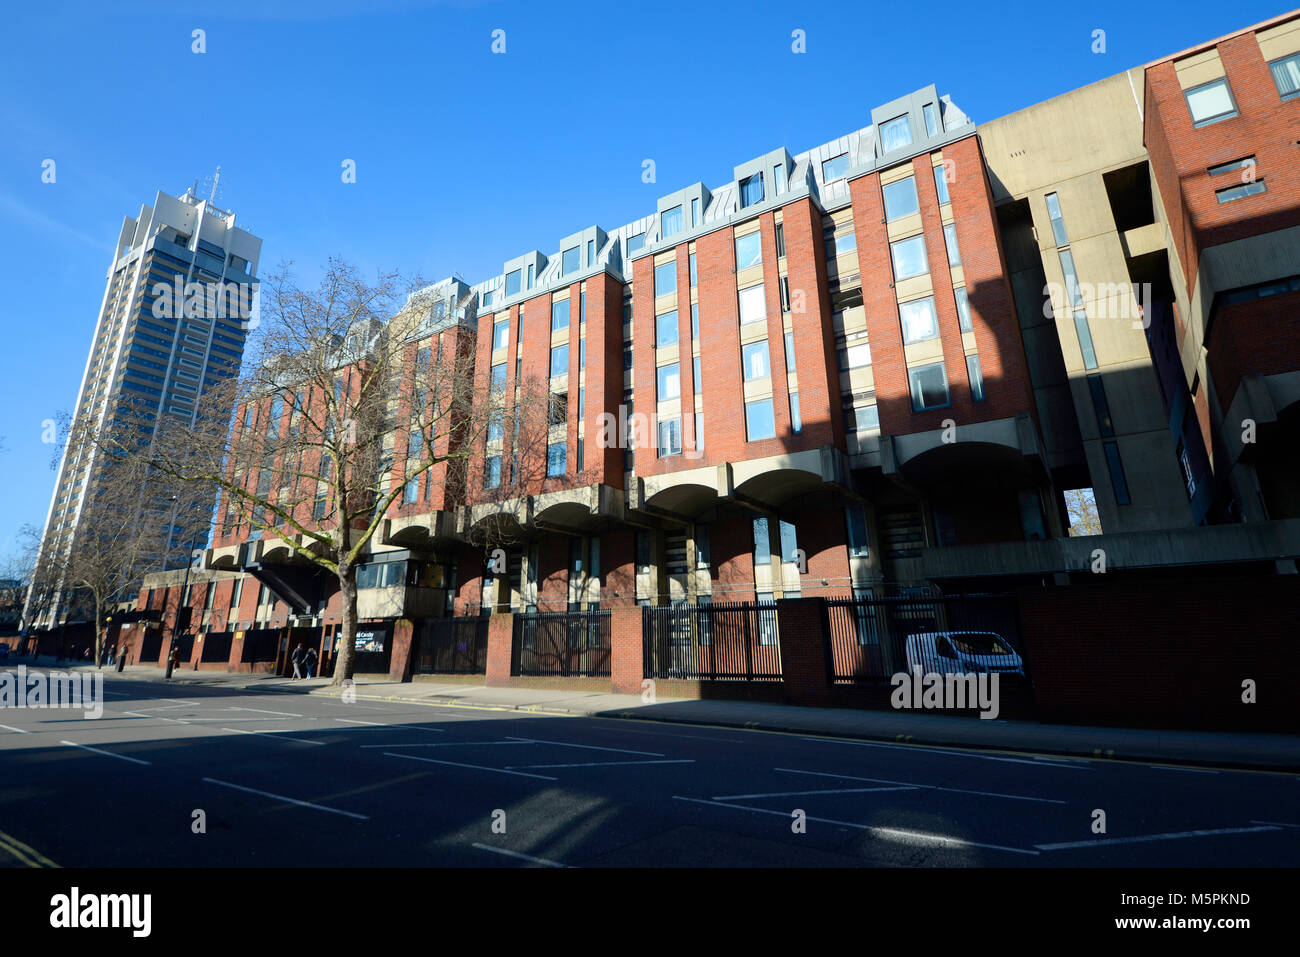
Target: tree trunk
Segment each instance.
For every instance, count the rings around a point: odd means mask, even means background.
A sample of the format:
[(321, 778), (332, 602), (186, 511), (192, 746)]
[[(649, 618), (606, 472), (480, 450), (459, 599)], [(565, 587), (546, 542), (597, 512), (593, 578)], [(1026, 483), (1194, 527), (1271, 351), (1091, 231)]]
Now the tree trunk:
[(357, 621), (357, 592), (354, 567), (349, 566), (340, 576), (340, 589), (342, 602), (342, 633), (339, 643), (339, 649), (335, 662), (333, 686), (339, 686), (353, 677), (355, 662), (355, 640)]

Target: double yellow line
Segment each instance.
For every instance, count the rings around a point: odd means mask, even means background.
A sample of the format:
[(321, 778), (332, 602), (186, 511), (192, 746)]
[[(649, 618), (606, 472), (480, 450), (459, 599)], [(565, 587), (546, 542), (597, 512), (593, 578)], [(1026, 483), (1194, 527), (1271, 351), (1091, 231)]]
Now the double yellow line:
[(4, 832), (0, 830), (0, 850), (6, 851), (24, 865), (31, 868), (59, 868), (57, 864), (29, 846)]

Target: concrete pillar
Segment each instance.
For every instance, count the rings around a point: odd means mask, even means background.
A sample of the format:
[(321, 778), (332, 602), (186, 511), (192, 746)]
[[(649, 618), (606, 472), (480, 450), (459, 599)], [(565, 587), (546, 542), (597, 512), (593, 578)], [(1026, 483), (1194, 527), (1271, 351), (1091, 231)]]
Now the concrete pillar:
[(488, 645), (485, 684), (489, 686), (509, 686), (511, 682), (512, 651), (514, 623), (514, 615), (509, 612), (493, 613), (489, 618)]

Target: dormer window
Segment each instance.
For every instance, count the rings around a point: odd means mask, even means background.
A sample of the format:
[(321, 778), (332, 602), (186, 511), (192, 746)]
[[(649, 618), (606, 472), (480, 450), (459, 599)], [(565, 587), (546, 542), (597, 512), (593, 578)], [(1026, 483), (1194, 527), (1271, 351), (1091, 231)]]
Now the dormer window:
[(849, 154), (845, 152), (822, 163), (823, 182), (828, 184), (846, 176), (849, 164)]
[(661, 239), (669, 238), (683, 230), (683, 207), (679, 205), (671, 209), (664, 211), (661, 215)]
[(631, 236), (627, 240), (627, 249), (629, 256), (642, 250), (645, 245), (645, 232)]
[(927, 136), (932, 137), (936, 136), (939, 131), (938, 129), (937, 116), (934, 104), (927, 103), (923, 107), (923, 115), (926, 128)]
[(885, 153), (910, 145), (912, 140), (909, 115), (905, 114), (882, 123), (880, 127), (880, 135), (882, 148)]
[(764, 202), (764, 191), (763, 174), (759, 172), (745, 179), (740, 182), (741, 207), (745, 208)]
[(580, 267), (580, 247), (575, 246), (562, 252), (562, 274), (567, 275), (578, 271)]
[(507, 298), (518, 294), (521, 290), (521, 270), (515, 270), (506, 274), (505, 279), (505, 294)]

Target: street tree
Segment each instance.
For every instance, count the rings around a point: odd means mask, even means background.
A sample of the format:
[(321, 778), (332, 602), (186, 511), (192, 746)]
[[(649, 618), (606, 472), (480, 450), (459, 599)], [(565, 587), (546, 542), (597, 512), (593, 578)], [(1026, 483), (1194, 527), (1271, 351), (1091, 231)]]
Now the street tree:
[(341, 595), (341, 639), (333, 677), (336, 686), (353, 677), (357, 623), (357, 570), (406, 487), (427, 475), (449, 502), (458, 502), (471, 479), (484, 469), (481, 438), (527, 433), (545, 400), (545, 380), (522, 382), (510, 393), (492, 387), (483, 373), (476, 376), (474, 328), (468, 321), (472, 299), (456, 301), (441, 294), (448, 287), (427, 286), (390, 271), (370, 280), (343, 260), (330, 260), (316, 286), (300, 284), (287, 263), (262, 281), (258, 325), (246, 344), (242, 374), (207, 388), (193, 417), (168, 417), (147, 450), (133, 449), (130, 440), (110, 440), (105, 444), (142, 458), (150, 468), (219, 499), (216, 520), (225, 529), (240, 529), (284, 545), (296, 559), (333, 578)]

